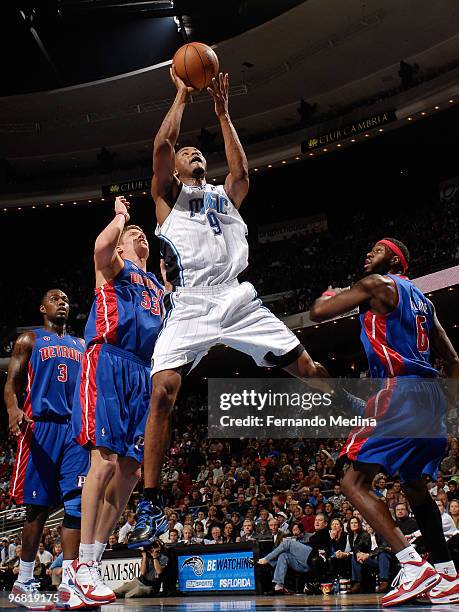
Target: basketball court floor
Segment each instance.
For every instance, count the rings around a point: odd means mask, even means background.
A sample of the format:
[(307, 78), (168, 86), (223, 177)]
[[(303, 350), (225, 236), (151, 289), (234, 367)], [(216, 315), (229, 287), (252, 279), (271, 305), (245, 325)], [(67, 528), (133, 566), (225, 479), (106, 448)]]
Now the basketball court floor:
[[(149, 598), (141, 599), (121, 600), (98, 609), (104, 612), (297, 612), (304, 610), (308, 612), (320, 612), (345, 610), (352, 611), (376, 612), (383, 609), (379, 602), (380, 598), (372, 594), (363, 595), (321, 596), (308, 596), (300, 595), (276, 597), (262, 596), (240, 596), (214, 597), (209, 596), (193, 597)], [(433, 606), (421, 604), (414, 601), (412, 604), (408, 603), (402, 606), (390, 608), (392, 610), (411, 612), (434, 610), (438, 612), (455, 611), (459, 612), (459, 605), (439, 605)], [(17, 607), (9, 602), (7, 593), (0, 593), (0, 610), (20, 610), (24, 612), (24, 608)]]

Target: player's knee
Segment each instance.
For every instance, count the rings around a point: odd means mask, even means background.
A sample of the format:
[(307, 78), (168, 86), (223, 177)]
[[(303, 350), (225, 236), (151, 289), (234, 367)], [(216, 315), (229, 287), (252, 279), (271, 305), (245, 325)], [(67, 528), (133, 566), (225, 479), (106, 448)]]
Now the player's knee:
[(155, 410), (164, 413), (170, 414), (173, 408), (174, 404), (180, 385), (180, 383), (173, 379), (164, 377), (153, 384), (153, 388), (151, 402), (151, 407)]
[(114, 475), (116, 468), (117, 456), (115, 455), (108, 456), (100, 455), (97, 460), (93, 462), (91, 466), (91, 470), (92, 474), (95, 479), (103, 482), (107, 482)]

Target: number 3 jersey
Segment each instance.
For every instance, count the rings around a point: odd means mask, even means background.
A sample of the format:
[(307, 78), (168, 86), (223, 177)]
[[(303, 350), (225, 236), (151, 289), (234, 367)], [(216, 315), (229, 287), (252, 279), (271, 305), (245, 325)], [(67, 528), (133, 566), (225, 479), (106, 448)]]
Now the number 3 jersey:
[(168, 281), (175, 286), (193, 287), (224, 284), (234, 280), (248, 266), (247, 226), (221, 185), (189, 186), (181, 183), (181, 190), (176, 202), (164, 223), (156, 228), (156, 234), (161, 241), (162, 253), (166, 265)]
[(439, 375), (437, 371), (429, 362), (430, 352), (429, 335), (433, 325), (434, 311), (432, 303), (426, 297), (408, 278), (398, 275), (388, 275), (395, 283), (398, 293), (398, 303), (395, 309), (385, 316), (378, 315), (367, 309), (361, 309), (360, 319), (361, 323), (361, 339), (368, 358), (371, 377), (376, 378), (383, 378), (401, 376), (410, 376), (430, 377)]
[(70, 417), (72, 412), (73, 397), (79, 370), (84, 351), (83, 343), (77, 338), (66, 334), (61, 336), (44, 328), (33, 329), (35, 336), (35, 342), (29, 362), (26, 395), (23, 407), (25, 414), (37, 420), (45, 420), (57, 417)]
[(114, 279), (95, 289), (95, 297), (85, 329), (85, 339), (88, 349), (95, 344), (110, 344), (136, 356), (145, 362), (149, 362), (153, 353), (154, 346), (161, 326), (162, 304), (164, 293), (163, 287), (152, 273), (145, 272), (129, 260), (124, 260), (124, 267)]

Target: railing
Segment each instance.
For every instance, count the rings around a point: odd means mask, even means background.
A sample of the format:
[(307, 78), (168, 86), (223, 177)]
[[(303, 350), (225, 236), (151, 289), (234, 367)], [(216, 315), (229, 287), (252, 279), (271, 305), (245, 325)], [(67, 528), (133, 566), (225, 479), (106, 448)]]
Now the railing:
[[(18, 534), (22, 529), (25, 520), (26, 512), (25, 506), (2, 511), (0, 513), (0, 537), (7, 537)], [(48, 527), (54, 527), (61, 524), (64, 514), (64, 508), (59, 508), (59, 509), (51, 513), (45, 525)]]

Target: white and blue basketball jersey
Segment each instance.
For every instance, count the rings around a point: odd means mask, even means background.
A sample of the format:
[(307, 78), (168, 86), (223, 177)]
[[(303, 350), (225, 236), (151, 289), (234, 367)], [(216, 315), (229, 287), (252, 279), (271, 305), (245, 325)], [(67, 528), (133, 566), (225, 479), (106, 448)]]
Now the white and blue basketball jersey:
[(206, 184), (202, 186), (189, 186), (181, 183), (181, 190), (176, 202), (162, 226), (158, 225), (155, 232), (161, 241), (161, 250), (166, 266), (168, 281), (175, 286), (189, 287), (212, 286), (230, 282), (246, 269), (248, 262), (247, 226), (221, 185), (217, 186)]

